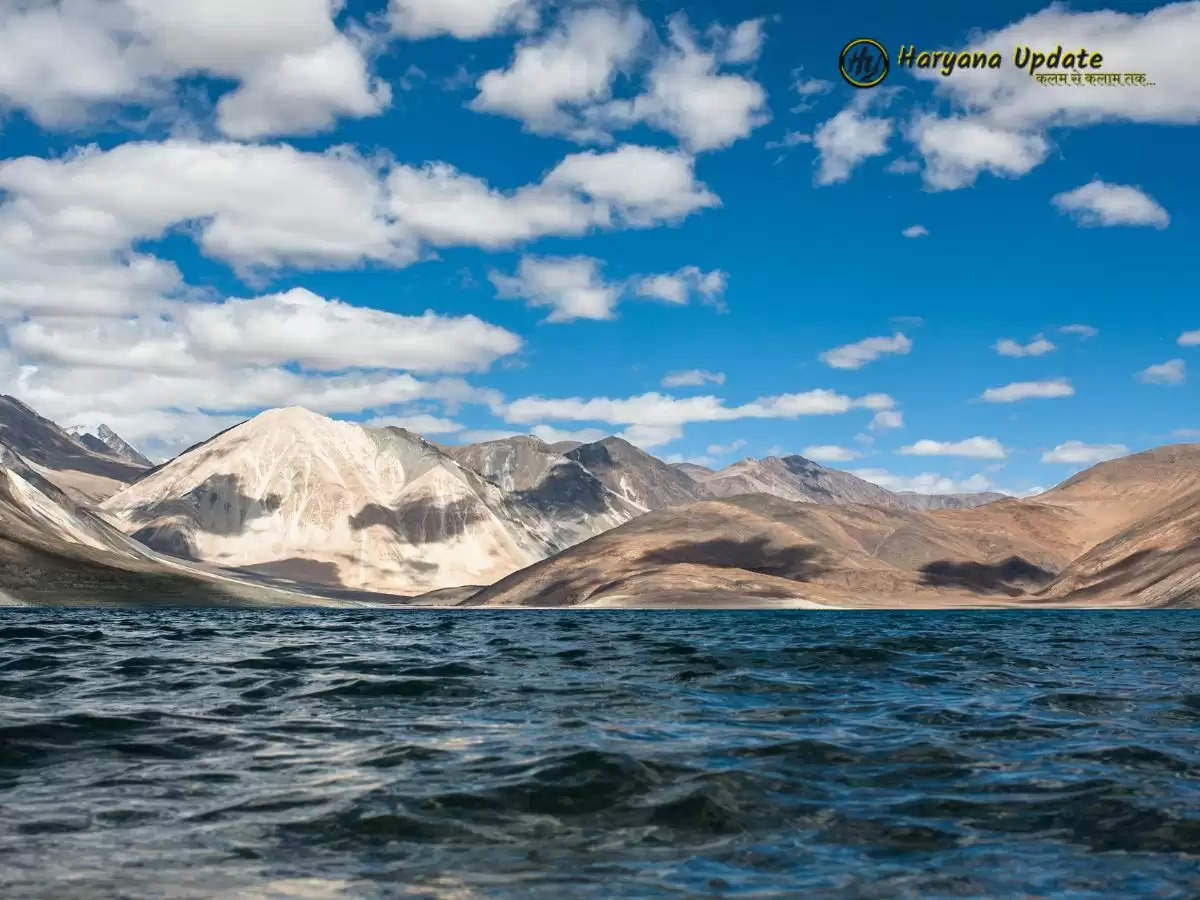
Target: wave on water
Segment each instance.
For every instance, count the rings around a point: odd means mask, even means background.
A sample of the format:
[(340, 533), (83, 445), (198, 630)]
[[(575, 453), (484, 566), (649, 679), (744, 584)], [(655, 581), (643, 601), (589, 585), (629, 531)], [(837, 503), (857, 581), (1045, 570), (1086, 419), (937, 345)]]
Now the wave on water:
[(141, 897), (534, 897), (825, 896), (1200, 895), (1200, 612), (1003, 612), (846, 614), (837, 612), (18, 610), (0, 614), (0, 892), (6, 898)]

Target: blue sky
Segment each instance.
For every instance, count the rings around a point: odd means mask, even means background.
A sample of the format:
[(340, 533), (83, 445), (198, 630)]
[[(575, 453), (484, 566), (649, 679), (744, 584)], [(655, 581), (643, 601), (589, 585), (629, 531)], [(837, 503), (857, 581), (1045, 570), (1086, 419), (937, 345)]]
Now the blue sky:
[[(783, 3), (543, 3), (537, 0), (210, 3), (119, 1), (109, 4), (32, 2), (0, 11), (0, 289), (0, 386), (65, 424), (105, 422), (152, 454), (163, 457), (261, 408), (298, 403), (341, 418), (403, 424), (446, 443), (531, 431), (547, 438), (622, 433), (660, 456), (721, 466), (748, 455), (798, 451), (896, 488), (1029, 490), (1054, 483), (1097, 459), (1199, 436), (1200, 315), (1190, 268), (1199, 239), (1200, 180), (1194, 176), (1200, 91), (1190, 58), (1200, 36), (1200, 4), (850, 5), (802, 14)], [(926, 49), (999, 49), (1005, 69), (944, 76), (895, 68), (880, 88), (856, 91), (837, 75), (839, 49), (856, 36)], [(1044, 86), (1012, 67), (1013, 46), (1087, 46), (1105, 53), (1105, 72), (1145, 72), (1153, 87)]]

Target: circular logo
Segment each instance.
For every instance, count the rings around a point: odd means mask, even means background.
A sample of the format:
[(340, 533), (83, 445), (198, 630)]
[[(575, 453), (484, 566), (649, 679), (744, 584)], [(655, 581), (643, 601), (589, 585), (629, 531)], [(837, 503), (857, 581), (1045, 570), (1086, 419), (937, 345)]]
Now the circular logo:
[(839, 59), (839, 67), (842, 77), (850, 84), (858, 88), (869, 88), (879, 85), (887, 76), (890, 69), (890, 61), (886, 50), (883, 45), (872, 39), (860, 38), (851, 41), (842, 49)]

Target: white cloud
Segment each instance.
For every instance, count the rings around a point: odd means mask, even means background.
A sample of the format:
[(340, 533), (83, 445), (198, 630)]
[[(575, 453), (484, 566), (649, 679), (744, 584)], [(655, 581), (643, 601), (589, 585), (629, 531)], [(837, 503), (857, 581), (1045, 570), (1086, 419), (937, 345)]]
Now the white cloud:
[(500, 297), (525, 299), (530, 306), (551, 308), (548, 322), (566, 322), (581, 318), (600, 320), (611, 319), (621, 294), (620, 286), (605, 282), (600, 273), (600, 261), (590, 257), (544, 258), (526, 256), (521, 259), (517, 275), (510, 276), (494, 271), (489, 275)]
[(1086, 324), (1078, 323), (1061, 326), (1058, 330), (1060, 333), (1071, 334), (1086, 338), (1094, 337), (1100, 332), (1094, 327)]
[[(763, 19), (748, 20), (731, 29), (716, 26), (708, 31), (709, 45), (704, 47), (682, 13), (668, 19), (668, 42), (660, 44), (650, 23), (634, 8), (597, 7), (568, 9), (553, 29), (519, 43), (508, 68), (489, 71), (480, 80), (472, 108), (517, 118), (534, 134), (560, 134), (577, 141), (608, 142), (614, 132), (642, 124), (673, 134), (689, 151), (700, 152), (727, 146), (767, 121), (766, 93), (758, 83), (743, 75), (722, 71), (723, 66), (749, 63), (757, 57), (763, 40)], [(643, 91), (631, 98), (613, 98), (613, 83), (620, 74), (635, 77), (642, 74)]]
[(652, 392), (626, 398), (599, 397), (587, 399), (578, 397), (562, 398), (526, 397), (511, 401), (505, 413), (506, 420), (515, 423), (549, 421), (593, 421), (624, 425), (673, 427), (701, 421), (729, 421), (748, 418), (793, 418), (802, 416), (840, 414), (855, 408), (886, 409), (894, 405), (893, 399), (886, 394), (869, 394), (855, 399), (824, 388), (801, 393), (766, 396), (738, 406), (728, 406), (719, 398), (709, 395), (683, 398)]
[(818, 462), (844, 462), (859, 458), (862, 453), (836, 445), (814, 445), (806, 447), (801, 451), (803, 456)]
[(1158, 202), (1135, 186), (1109, 184), (1099, 180), (1094, 180), (1074, 190), (1057, 194), (1052, 199), (1052, 203), (1060, 212), (1071, 215), (1079, 224), (1087, 226), (1115, 226), (1120, 225), (1151, 226), (1161, 229), (1168, 226), (1170, 219), (1168, 213)]
[(576, 441), (580, 443), (591, 443), (602, 439), (608, 435), (605, 431), (595, 428), (587, 428), (576, 430), (564, 430), (545, 424), (539, 424), (530, 429), (531, 434), (548, 444), (569, 441)]
[(683, 153), (633, 145), (625, 145), (606, 153), (591, 151), (569, 155), (550, 172), (543, 183), (551, 189), (581, 194), (605, 213), (605, 225), (615, 220), (638, 228), (678, 220), (696, 211), (721, 205), (719, 199), (703, 184), (696, 181), (693, 158)]
[(1177, 340), (1179, 346), (1200, 346), (1200, 329), (1189, 331), (1181, 333)]
[(252, 4), (233, 0), (112, 0), (103, 4), (85, 0), (33, 0), (0, 9), (0, 98), (25, 110), (44, 127), (73, 127), (125, 103), (169, 109), (175, 102), (175, 81), (197, 74), (237, 82), (216, 102), (217, 126), (230, 137), (255, 138), (281, 134), (304, 134), (327, 129), (340, 117), (376, 116), (391, 101), (388, 85), (371, 75), (365, 50), (351, 33), (339, 30), (333, 20), (342, 5), (334, 0), (258, 0)]
[(682, 437), (682, 429), (681, 425), (639, 424), (633, 424), (621, 432), (618, 436), (643, 449), (647, 450), (670, 443)]
[(732, 29), (717, 28), (710, 33), (720, 39), (724, 46), (720, 54), (723, 61), (732, 64), (750, 63), (756, 61), (760, 55), (765, 38), (764, 25), (765, 19), (761, 17), (743, 21)]
[(883, 469), (875, 468), (851, 469), (851, 474), (892, 491), (926, 494), (942, 494), (986, 491), (994, 487), (984, 474), (976, 474), (964, 480), (959, 480), (933, 473), (922, 473), (912, 476), (895, 474)]
[(902, 333), (898, 332), (891, 337), (881, 336), (866, 338), (857, 342), (837, 347), (819, 354), (819, 358), (829, 366), (840, 369), (858, 369), (886, 354), (906, 355), (910, 352), (913, 342)]
[(637, 296), (678, 305), (688, 304), (694, 295), (704, 303), (724, 310), (724, 293), (727, 283), (727, 274), (719, 270), (705, 272), (694, 266), (687, 266), (674, 272), (645, 276), (634, 280), (633, 290)]
[(1085, 47), (1102, 53), (1102, 72), (1145, 72), (1155, 87), (1048, 89), (1026, 71), (1007, 64), (1002, 69), (958, 70), (948, 79), (935, 70), (914, 70), (913, 75), (936, 83), (936, 89), (967, 115), (942, 120), (924, 117), (911, 136), (926, 159), (925, 181), (930, 188), (952, 189), (970, 185), (981, 170), (1012, 177), (1022, 175), (1044, 160), (1050, 148), (1044, 132), (1051, 127), (1077, 127), (1108, 121), (1185, 124), (1200, 122), (1200, 85), (1193, 76), (1193, 49), (1200, 37), (1200, 3), (1183, 2), (1164, 5), (1142, 14), (1126, 14), (1110, 10), (1076, 11), (1057, 3), (996, 31), (972, 33), (967, 51), (1028, 46), (1036, 49)]
[(768, 149), (790, 149), (800, 145), (811, 144), (813, 140), (812, 135), (794, 130), (790, 130), (785, 132), (782, 138), (776, 141), (769, 141), (764, 145)]
[(669, 373), (662, 379), (661, 386), (670, 388), (674, 387), (699, 386), (709, 383), (723, 385), (727, 379), (724, 373), (697, 369), (689, 370)]
[(1026, 399), (1072, 397), (1076, 391), (1066, 377), (1041, 381), (1027, 382), (1016, 382), (1000, 387), (987, 388), (980, 398), (985, 402), (1004, 403), (1018, 402)]
[(9, 346), (25, 360), (148, 371), (190, 372), (209, 364), (266, 366), (293, 363), (314, 371), (335, 371), (353, 367), (402, 369), (417, 372), (484, 370), (499, 358), (520, 350), (521, 342), (517, 335), (472, 316), (446, 317), (428, 311), (422, 316), (406, 316), (329, 300), (300, 288), (280, 294), (214, 303), (187, 303), (168, 307), (170, 319), (157, 314), (120, 319), (54, 317), (24, 321), (9, 328)]
[(580, 319), (606, 320), (614, 317), (616, 307), (622, 297), (629, 295), (679, 305), (688, 304), (694, 293), (703, 302), (719, 306), (725, 285), (725, 274), (718, 271), (705, 273), (695, 267), (686, 267), (677, 272), (635, 277), (624, 282), (608, 282), (601, 273), (602, 262), (590, 257), (536, 257), (526, 255), (520, 260), (517, 273), (513, 276), (494, 271), (489, 275), (500, 297), (525, 299), (530, 306), (551, 308), (547, 321), (564, 322)]
[(885, 168), (886, 172), (892, 174), (911, 174), (919, 171), (921, 167), (919, 163), (913, 160), (898, 158), (889, 163)]
[(875, 430), (897, 428), (903, 427), (904, 423), (903, 418), (903, 414), (897, 410), (882, 410), (874, 416), (869, 426), (870, 430)]
[(405, 37), (417, 39), (447, 34), (462, 40), (471, 40), (499, 33), (514, 27), (526, 29), (536, 27), (538, 15), (536, 4), (530, 0), (391, 0), (389, 8), (390, 23), (394, 32)]
[(476, 110), (501, 114), (521, 120), (531, 131), (541, 134), (568, 134), (588, 141), (606, 135), (602, 130), (588, 128), (581, 123), (574, 108), (605, 101), (611, 98), (613, 78), (632, 64), (650, 25), (635, 9), (618, 10), (596, 7), (571, 11), (547, 34), (520, 42), (508, 68), (489, 71), (478, 82), (479, 93), (470, 105)]
[(716, 457), (727, 456), (736, 452), (746, 446), (746, 440), (738, 438), (727, 444), (711, 444), (707, 446), (706, 453), (711, 457)]
[(1043, 336), (1039, 334), (1028, 344), (1023, 345), (1011, 339), (1002, 339), (997, 341), (994, 346), (995, 352), (1000, 355), (1014, 357), (1042, 356), (1057, 349), (1055, 345)]
[(917, 224), (906, 227), (901, 233), (904, 237), (912, 239), (927, 236), (929, 233), (927, 227)]
[(959, 456), (971, 458), (1000, 459), (1006, 458), (1007, 454), (1004, 447), (994, 438), (978, 436), (967, 439), (947, 442), (928, 439), (922, 439), (897, 451), (903, 455), (928, 456)]
[(541, 182), (503, 193), (442, 163), (417, 169), (366, 158), (344, 148), (309, 154), (290, 147), (171, 140), (159, 143), (131, 141), (106, 152), (93, 147), (56, 159), (25, 157), (0, 162), (0, 305), (22, 310), (119, 314), (146, 307), (185, 288), (176, 266), (133, 249), (140, 241), (155, 240), (177, 228), (193, 239), (204, 254), (252, 274), (283, 267), (344, 268), (372, 261), (394, 266), (408, 265), (433, 246), (470, 245), (499, 248), (546, 235), (579, 235), (598, 228), (645, 227), (676, 221), (700, 209), (718, 205), (718, 199), (694, 178), (694, 160), (682, 154), (630, 145), (607, 152), (566, 156)]
[(802, 97), (809, 97), (825, 93), (831, 90), (833, 86), (831, 82), (825, 80), (812, 78), (808, 79), (802, 78), (797, 78), (792, 85), (792, 90)]
[(422, 436), (429, 435), (453, 434), (463, 431), (464, 426), (452, 420), (427, 414), (411, 414), (375, 417), (363, 422), (365, 426), (378, 428), (389, 427), (399, 427)]
[(1183, 359), (1172, 359), (1160, 364), (1152, 365), (1136, 374), (1138, 381), (1149, 384), (1176, 385), (1182, 384), (1186, 378), (1186, 365)]
[(848, 180), (853, 169), (868, 158), (886, 153), (894, 127), (891, 119), (867, 115), (872, 100), (868, 94), (861, 94), (840, 112), (817, 127), (814, 133), (813, 142), (818, 152), (818, 168), (815, 180), (818, 185), (828, 185)]
[(753, 20), (753, 31), (745, 30), (751, 23), (741, 23), (726, 46), (709, 49), (701, 47), (684, 14), (676, 14), (668, 20), (669, 46), (660, 51), (646, 78), (646, 91), (630, 101), (613, 101), (590, 113), (590, 119), (610, 126), (625, 127), (642, 122), (671, 134), (693, 152), (701, 152), (729, 146), (769, 120), (764, 89), (755, 81), (743, 75), (719, 71), (722, 64), (746, 62), (752, 39), (761, 44), (761, 20)]
[(1058, 463), (1081, 464), (1095, 463), (1120, 457), (1129, 454), (1129, 448), (1123, 444), (1113, 444), (1089, 445), (1077, 440), (1070, 440), (1056, 446), (1053, 450), (1045, 452), (1040, 459), (1045, 463)]
[[(933, 190), (948, 190), (971, 186), (980, 172), (986, 171), (998, 176), (1017, 177), (1025, 174), (1045, 159), (1050, 145), (1044, 137), (1012, 130), (979, 118), (965, 117), (940, 118), (928, 115), (917, 118), (906, 133), (925, 160), (924, 179), (926, 187)], [(973, 70), (962, 70), (956, 77)]]

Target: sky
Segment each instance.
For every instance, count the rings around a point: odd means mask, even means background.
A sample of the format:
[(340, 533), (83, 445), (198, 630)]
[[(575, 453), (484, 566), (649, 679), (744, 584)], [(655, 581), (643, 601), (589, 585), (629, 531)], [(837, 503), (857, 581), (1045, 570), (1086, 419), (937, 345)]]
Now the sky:
[[(0, 388), (64, 425), (104, 423), (159, 460), (268, 407), (300, 405), (343, 420), (402, 425), (444, 444), (531, 433), (550, 441), (619, 434), (665, 459), (721, 467), (747, 456), (799, 453), (897, 490), (1037, 492), (1098, 461), (1163, 444), (1200, 439), (1200, 323), (1194, 267), (1200, 240), (1200, 78), (1192, 61), (1200, 41), (1200, 4), (841, 4), (809, 12), (775, 2), (544, 2), (540, 0), (60, 0), (0, 0)], [(1141, 72), (1152, 85), (1043, 85), (1012, 62), (1015, 47), (1101, 51), (1104, 72)], [(880, 86), (857, 90), (839, 75), (841, 47), (860, 36), (880, 41), (894, 62)], [(1002, 68), (942, 73), (895, 64), (906, 44), (921, 50), (998, 50)]]

